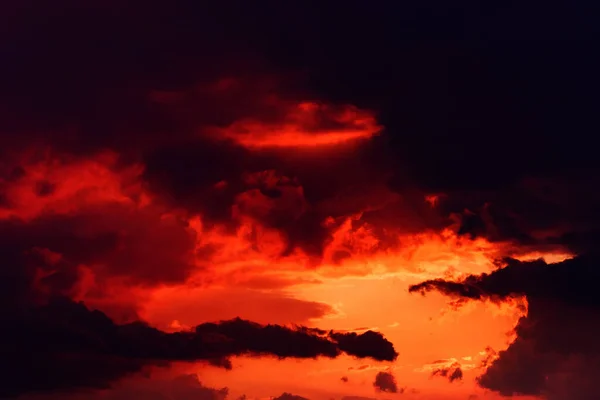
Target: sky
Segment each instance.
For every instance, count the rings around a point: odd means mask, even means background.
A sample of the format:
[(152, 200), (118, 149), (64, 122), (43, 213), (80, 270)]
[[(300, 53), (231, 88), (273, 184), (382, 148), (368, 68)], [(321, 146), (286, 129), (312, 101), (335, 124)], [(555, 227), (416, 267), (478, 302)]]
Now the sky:
[(26, 400), (307, 400), (571, 400), (599, 399), (600, 349), (599, 239), (600, 167), (596, 142), (600, 60), (593, 52), (597, 27), (591, 6), (464, 5), (383, 2), (243, 1), (197, 2), (191, 1), (31, 0), (0, 3), (0, 371), (0, 398)]

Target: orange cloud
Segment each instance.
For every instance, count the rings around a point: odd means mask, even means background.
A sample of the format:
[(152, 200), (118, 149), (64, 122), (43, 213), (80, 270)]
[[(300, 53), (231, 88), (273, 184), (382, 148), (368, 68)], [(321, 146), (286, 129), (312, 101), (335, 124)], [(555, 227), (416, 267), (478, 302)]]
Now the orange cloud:
[(262, 323), (297, 324), (308, 324), (314, 319), (318, 319), (335, 312), (328, 304), (294, 298), (287, 293), (275, 291), (253, 290), (238, 288), (203, 287), (195, 289), (187, 287), (160, 288), (152, 292), (152, 296), (145, 304), (141, 315), (147, 321), (158, 327), (166, 328), (176, 319), (180, 325), (193, 326), (204, 322), (215, 321), (239, 317)]

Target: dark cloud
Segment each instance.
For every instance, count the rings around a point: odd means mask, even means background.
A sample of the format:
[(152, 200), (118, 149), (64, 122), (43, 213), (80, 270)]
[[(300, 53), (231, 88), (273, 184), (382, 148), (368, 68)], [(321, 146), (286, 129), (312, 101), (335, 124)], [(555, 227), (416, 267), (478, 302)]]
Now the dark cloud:
[[(117, 151), (126, 160), (143, 160), (147, 184), (166, 199), (218, 221), (229, 221), (236, 196), (249, 189), (239, 182), (242, 173), (275, 169), (300, 183), (308, 208), (301, 214), (268, 213), (264, 223), (282, 230), (291, 244), (319, 256), (329, 237), (321, 222), (329, 216), (323, 209), (344, 210), (344, 215), (365, 210), (350, 207), (351, 201), (325, 202), (353, 191), (365, 192), (364, 182), (384, 182), (403, 194), (407, 189), (448, 194), (438, 207), (444, 217), (470, 209), (472, 217), (464, 216), (461, 232), (528, 243), (562, 243), (578, 249), (599, 233), (592, 211), (597, 198), (598, 164), (587, 133), (598, 123), (594, 113), (597, 60), (590, 55), (584, 33), (592, 25), (580, 9), (547, 10), (547, 14), (577, 19), (550, 29), (535, 17), (536, 24), (524, 23), (538, 10), (524, 6), (509, 6), (500, 14), (469, 7), (460, 12), (442, 5), (425, 11), (412, 5), (320, 6), (318, 12), (308, 3), (284, 7), (270, 0), (264, 7), (251, 7), (243, 3), (202, 7), (188, 0), (146, 2), (142, 8), (137, 2), (91, 1), (82, 7), (69, 0), (59, 0), (50, 7), (37, 1), (2, 6), (10, 17), (0, 41), (0, 55), (12, 62), (0, 68), (2, 151), (43, 143), (65, 152), (88, 154), (107, 148)], [(322, 103), (351, 104), (375, 111), (386, 132), (358, 148), (329, 154), (282, 154), (249, 150), (231, 140), (214, 140), (207, 128), (226, 129), (252, 119), (260, 126), (280, 126), (297, 100), (318, 100)], [(444, 224), (443, 217), (431, 222), (431, 209), (411, 201), (407, 212), (394, 212), (396, 225), (424, 228)], [(320, 128), (339, 128), (337, 121), (319, 116)], [(506, 37), (545, 38), (540, 42), (506, 42)], [(389, 222), (390, 214), (373, 211), (372, 219)], [(38, 194), (50, 192), (53, 186), (40, 182)], [(229, 185), (217, 191), (214, 186), (224, 180)], [(448, 23), (459, 18), (463, 30)], [(565, 35), (572, 39), (568, 44), (557, 39)], [(506, 24), (508, 16), (519, 23)], [(575, 196), (579, 207), (570, 207)]]
[(436, 290), (448, 295), (474, 299), (505, 299), (509, 297), (526, 295), (529, 302), (533, 299), (560, 301), (569, 305), (585, 307), (600, 307), (599, 299), (594, 295), (594, 289), (597, 281), (600, 276), (600, 272), (596, 266), (599, 260), (598, 256), (593, 254), (579, 256), (554, 264), (548, 264), (542, 260), (530, 261), (506, 260), (505, 266), (491, 273), (477, 276), (471, 275), (458, 282), (439, 280), (432, 280), (413, 285), (408, 289), (412, 292), (425, 292)]
[[(36, 145), (53, 147), (58, 153), (89, 155), (107, 149), (117, 152), (124, 162), (142, 162), (145, 168), (143, 179), (157, 196), (174, 206), (201, 213), (207, 223), (217, 222), (235, 228), (240, 221), (233, 221), (232, 210), (241, 194), (254, 189), (273, 194), (264, 188), (249, 187), (243, 183), (241, 175), (276, 168), (293, 179), (299, 178), (308, 202), (334, 194), (344, 185), (354, 181), (347, 171), (356, 171), (355, 177), (374, 177), (372, 171), (365, 173), (356, 150), (327, 154), (283, 155), (276, 151), (251, 151), (223, 135), (213, 135), (250, 120), (263, 131), (289, 123), (289, 115), (301, 101), (313, 99), (314, 95), (302, 95), (288, 83), (297, 79), (283, 79), (288, 73), (273, 65), (252, 67), (254, 55), (239, 51), (248, 47), (248, 33), (232, 20), (229, 11), (220, 7), (199, 8), (184, 0), (167, 5), (159, 1), (144, 6), (142, 11), (132, 3), (118, 4), (93, 1), (83, 8), (63, 0), (50, 11), (43, 5), (11, 9), (20, 24), (6, 26), (12, 39), (0, 42), (0, 52), (13, 60), (13, 66), (3, 68), (2, 78), (9, 76), (0, 100), (2, 119), (2, 149), (7, 153)], [(311, 206), (301, 210), (279, 210), (276, 203), (272, 212), (260, 216), (264, 225), (282, 230), (289, 244), (286, 254), (298, 246), (312, 255), (320, 256), (329, 234), (322, 224), (326, 217)], [(338, 118), (347, 108), (319, 105), (324, 111), (306, 129), (318, 132), (324, 129), (343, 130), (348, 123)], [(40, 183), (38, 193), (48, 193), (53, 186)], [(265, 16), (240, 3), (240, 7), (260, 18)], [(103, 50), (92, 51), (88, 43), (95, 43)], [(213, 21), (225, 17), (227, 27)], [(103, 26), (112, 26), (111, 33), (103, 33)], [(322, 175), (325, 169), (331, 169), (325, 182)], [(257, 32), (253, 39), (270, 37)], [(266, 202), (275, 198), (266, 196), (261, 201)]]
[[(355, 332), (341, 333), (330, 332), (331, 337), (336, 340), (339, 346), (340, 350), (356, 356), (362, 358), (368, 354), (372, 357), (379, 360), (394, 360), (398, 355), (394, 349), (393, 344), (385, 339), (381, 333), (369, 330), (363, 333), (359, 334)], [(373, 353), (376, 347), (377, 354)]]
[(214, 388), (206, 386), (200, 382), (196, 374), (185, 374), (172, 377), (163, 377), (157, 376), (148, 370), (147, 373), (118, 382), (109, 389), (97, 391), (83, 389), (69, 393), (46, 394), (23, 396), (29, 398), (41, 400), (98, 400), (102, 399), (113, 400), (123, 400), (137, 398), (152, 400), (224, 400), (228, 398), (229, 391), (227, 387), (221, 388)]
[(470, 276), (459, 282), (440, 280), (427, 281), (409, 288), (414, 292), (425, 292), (436, 290), (448, 295), (466, 299), (501, 301), (510, 297), (526, 296), (528, 304), (527, 316), (521, 318), (515, 328), (516, 340), (505, 350), (498, 353), (497, 358), (487, 364), (487, 371), (478, 378), (480, 385), (505, 395), (521, 394), (528, 395), (543, 395), (552, 400), (561, 400), (574, 397), (584, 399), (598, 398), (599, 393), (593, 377), (600, 373), (600, 349), (595, 338), (600, 332), (600, 298), (597, 294), (597, 283), (600, 277), (598, 266), (600, 260), (596, 254), (588, 254), (554, 264), (547, 264), (541, 260), (526, 262), (508, 260), (505, 266), (489, 274)]
[(204, 323), (188, 332), (166, 333), (139, 322), (119, 326), (99, 311), (90, 311), (82, 304), (78, 304), (66, 299), (54, 299), (44, 306), (13, 311), (12, 315), (5, 315), (6, 328), (2, 332), (2, 341), (4, 345), (2, 365), (6, 372), (3, 376), (2, 396), (14, 396), (22, 393), (55, 390), (66, 390), (83, 387), (102, 388), (108, 387), (112, 381), (141, 370), (145, 365), (160, 365), (170, 361), (183, 361), (204, 360), (214, 365), (231, 369), (231, 363), (224, 359), (230, 356), (247, 354), (254, 355), (267, 355), (283, 358), (311, 358), (321, 356), (333, 358), (344, 352), (357, 357), (370, 357), (380, 360), (393, 360), (397, 355), (393, 349), (389, 352), (389, 342), (382, 337), (379, 342), (370, 340), (370, 344), (376, 346), (370, 355), (364, 346), (340, 345), (346, 334), (337, 334), (304, 327), (288, 328), (277, 325), (262, 325), (239, 319), (215, 323)]
[[(398, 134), (392, 148), (420, 181), (432, 188), (491, 185), (536, 168), (547, 168), (558, 155), (557, 165), (574, 165), (590, 162), (587, 157), (577, 158), (572, 154), (591, 154), (587, 147), (573, 139), (562, 145), (562, 131), (583, 138), (590, 122), (595, 81), (591, 79), (598, 61), (589, 55), (585, 33), (594, 23), (579, 7), (547, 10), (545, 15), (561, 17), (561, 30), (536, 18), (537, 8), (520, 5), (508, 6), (501, 12), (487, 13), (479, 7), (468, 7), (460, 12), (443, 5), (426, 9), (411, 5), (346, 6), (342, 11), (335, 5), (319, 7), (319, 14), (309, 2), (285, 7), (271, 0), (263, 7), (251, 7), (243, 3), (200, 7), (192, 1), (149, 2), (142, 8), (136, 2), (92, 1), (85, 8), (63, 0), (49, 6), (30, 0), (27, 6), (5, 6), (13, 17), (5, 26), (0, 50), (14, 62), (2, 67), (5, 104), (34, 119), (11, 118), (12, 125), (32, 121), (49, 126), (85, 121), (88, 126), (104, 122), (96, 131), (106, 131), (107, 120), (143, 120), (147, 115), (143, 90), (154, 84), (164, 91), (190, 87), (195, 80), (210, 80), (220, 72), (252, 70), (244, 60), (258, 54), (279, 70), (307, 70), (309, 86), (330, 99), (356, 102), (382, 111), (385, 125)], [(483, 134), (498, 139), (493, 147), (479, 138)], [(533, 38), (545, 40), (508, 42), (506, 38)], [(584, 101), (591, 102), (586, 109), (576, 106)], [(356, 52), (356, 43), (370, 44)], [(556, 40), (568, 35), (569, 44)], [(225, 107), (216, 107), (220, 114), (227, 113)], [(473, 169), (471, 165), (484, 165), (489, 168)], [(506, 18), (516, 23), (505, 25)], [(461, 28), (454, 26), (458, 17)], [(510, 162), (503, 162), (510, 153)]]
[(134, 380), (134, 384), (126, 385), (110, 391), (105, 395), (108, 400), (122, 400), (134, 398), (155, 399), (192, 400), (225, 400), (228, 396), (228, 387), (218, 389), (205, 386), (199, 380), (197, 375), (193, 374), (181, 375), (169, 380), (145, 379), (140, 381)]
[[(13, 307), (15, 302), (22, 303), (54, 295), (77, 296), (83, 291), (91, 297), (102, 298), (107, 279), (124, 279), (128, 284), (155, 285), (163, 283), (183, 283), (194, 266), (195, 233), (188, 227), (187, 221), (174, 215), (169, 216), (158, 210), (147, 209), (141, 211), (132, 206), (115, 204), (89, 207), (73, 214), (61, 215), (45, 215), (28, 222), (12, 219), (0, 221), (1, 252), (3, 268), (1, 273), (5, 278), (0, 284), (3, 289), (1, 296)], [(85, 267), (94, 274), (95, 286), (84, 287)], [(152, 247), (156, 251), (148, 252)]]
[[(498, 190), (454, 192), (440, 202), (441, 209), (447, 213), (458, 213), (462, 215), (459, 233), (477, 237), (484, 237), (493, 241), (513, 241), (521, 245), (551, 248), (551, 246), (562, 245), (576, 253), (586, 252), (592, 249), (598, 237), (598, 229), (600, 221), (596, 219), (593, 211), (600, 200), (598, 188), (597, 169), (579, 169), (573, 172), (546, 175), (540, 174), (521, 179), (510, 185), (502, 187)], [(577, 206), (573, 207), (572, 199), (577, 198)]]
[(457, 380), (462, 380), (463, 376), (463, 372), (460, 364), (456, 363), (448, 367), (440, 368), (434, 370), (431, 375), (434, 376), (439, 376), (447, 378), (451, 383)]
[(373, 384), (378, 391), (386, 392), (391, 393), (398, 393), (398, 388), (397, 383), (395, 377), (391, 373), (385, 372), (378, 372), (376, 376)]

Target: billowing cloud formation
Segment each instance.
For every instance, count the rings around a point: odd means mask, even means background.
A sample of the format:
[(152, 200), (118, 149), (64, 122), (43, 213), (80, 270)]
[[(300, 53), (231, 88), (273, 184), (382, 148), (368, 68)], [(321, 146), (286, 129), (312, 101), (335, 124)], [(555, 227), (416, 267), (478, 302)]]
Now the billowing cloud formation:
[(394, 393), (398, 393), (398, 388), (396, 380), (394, 376), (391, 373), (382, 371), (377, 373), (375, 380), (373, 384), (377, 390), (384, 392)]
[[(393, 346), (379, 332), (343, 333), (257, 325), (241, 320), (220, 324), (200, 324), (194, 333), (166, 333), (138, 322), (140, 297), (166, 285), (185, 285), (191, 277), (210, 269), (215, 259), (230, 242), (242, 236), (250, 251), (259, 251), (268, 262), (290, 257), (322, 259), (337, 230), (356, 212), (385, 206), (362, 194), (339, 199), (350, 204), (334, 212), (340, 187), (321, 180), (323, 166), (333, 165), (332, 178), (342, 169), (358, 169), (355, 148), (345, 148), (334, 160), (315, 165), (277, 154), (255, 154), (255, 147), (228, 136), (215, 126), (247, 122), (243, 110), (234, 110), (221, 121), (189, 121), (169, 108), (185, 91), (173, 94), (153, 93), (148, 101), (160, 103), (178, 134), (172, 137), (154, 131), (143, 145), (131, 147), (137, 137), (115, 142), (110, 132), (86, 143), (79, 128), (59, 141), (36, 138), (36, 143), (12, 142), (4, 149), (7, 156), (0, 167), (0, 228), (2, 263), (2, 311), (12, 323), (5, 342), (15, 344), (6, 365), (12, 364), (11, 384), (3, 388), (7, 396), (29, 391), (64, 390), (78, 386), (100, 388), (149, 364), (179, 360), (206, 360), (215, 365), (228, 367), (227, 356), (244, 354), (306, 357), (348, 355), (391, 361), (398, 356)], [(326, 148), (354, 139), (359, 129), (361, 138), (369, 138), (378, 128), (371, 114), (349, 106), (338, 107), (278, 101), (273, 104), (256, 101), (261, 130), (298, 128), (301, 135), (309, 134), (334, 140)], [(216, 83), (191, 92), (205, 105), (207, 96), (230, 96), (221, 92), (239, 89)], [(318, 317), (332, 311), (328, 305), (280, 296), (282, 300), (312, 307), (304, 318)], [(36, 348), (27, 346), (34, 331), (47, 332)], [(105, 312), (90, 311), (75, 302), (80, 301)], [(42, 374), (41, 367), (55, 365), (52, 373)], [(278, 165), (292, 177), (271, 168)], [(301, 112), (290, 116), (290, 106)], [(288, 337), (276, 347), (281, 335)], [(35, 361), (38, 369), (27, 367)], [(85, 363), (87, 367), (77, 368), (78, 363)], [(183, 102), (194, 105), (194, 99)]]
[[(138, 371), (145, 365), (157, 365), (170, 361), (205, 360), (215, 365), (232, 368), (226, 357), (246, 354), (275, 356), (281, 358), (294, 357), (299, 358), (336, 357), (343, 352), (358, 357), (368, 356), (380, 360), (393, 360), (398, 356), (391, 344), (380, 335), (376, 341), (366, 333), (347, 341), (348, 334), (327, 332), (312, 328), (288, 328), (277, 325), (261, 325), (239, 319), (217, 323), (205, 323), (188, 332), (165, 333), (140, 322), (118, 325), (99, 311), (89, 311), (85, 306), (66, 299), (55, 299), (45, 306), (23, 310), (17, 309), (5, 316), (6, 328), (2, 332), (2, 343), (10, 343), (10, 351), (2, 360), (5, 382), (1, 389), (0, 396), (12, 396), (30, 391), (65, 390), (81, 387), (102, 388), (120, 377)], [(365, 344), (373, 346), (371, 355)]]
[[(199, 250), (209, 253), (210, 249), (197, 249), (197, 232), (193, 230), (185, 214), (154, 203), (140, 181), (142, 169), (139, 165), (120, 165), (118, 155), (112, 152), (102, 152), (92, 157), (80, 157), (33, 150), (6, 164), (2, 174), (2, 191), (3, 201), (0, 205), (0, 227), (2, 267), (2, 308), (7, 304), (24, 306), (57, 295), (88, 301), (121, 318), (127, 319), (136, 316), (135, 290), (129, 290), (131, 300), (114, 294), (121, 288), (150, 287), (162, 284), (183, 283), (195, 268)], [(109, 304), (114, 300), (122, 304)]]
[[(415, 242), (441, 237), (457, 239), (453, 251), (477, 248), (483, 242), (498, 256), (517, 256), (533, 251), (582, 254), (598, 244), (599, 162), (589, 131), (597, 131), (598, 59), (590, 56), (587, 30), (591, 14), (576, 8), (576, 23), (551, 24), (549, 36), (536, 8), (521, 4), (493, 13), (461, 8), (461, 30), (443, 20), (456, 21), (455, 8), (445, 6), (430, 12), (412, 4), (345, 5), (341, 19), (338, 4), (271, 2), (267, 5), (216, 3), (207, 7), (188, 0), (134, 2), (57, 0), (51, 3), (8, 1), (0, 3), (0, 15), (5, 15), (0, 44), (0, 78), (0, 310), (18, 322), (58, 295), (106, 312), (118, 327), (140, 319), (146, 300), (158, 291), (190, 286), (200, 289), (233, 283), (253, 294), (247, 308), (262, 309), (275, 302), (296, 311), (264, 320), (310, 320), (333, 312), (331, 306), (276, 291), (306, 281), (295, 272), (327, 265), (336, 277), (387, 266), (362, 261), (373, 255), (411, 254)], [(530, 353), (547, 355), (544, 369), (560, 363), (551, 376), (522, 360), (510, 364), (516, 373), (507, 378), (506, 368), (488, 370), (485, 386), (509, 393), (560, 393), (561, 382), (577, 382), (573, 387), (586, 388), (594, 351), (578, 352), (567, 361), (561, 352), (547, 350), (595, 328), (585, 315), (596, 311), (595, 297), (574, 289), (563, 293), (552, 278), (538, 289), (527, 274), (498, 273), (456, 282), (432, 281), (416, 287), (474, 299), (502, 300), (513, 295), (528, 297), (530, 315), (518, 325), (519, 339), (493, 365)], [(369, 350), (383, 338), (372, 332), (364, 336), (325, 335), (339, 350), (385, 358), (391, 346)], [(559, 323), (540, 303), (571, 309), (572, 321)], [(189, 326), (208, 319), (210, 314), (189, 308), (181, 318)], [(559, 271), (556, 279), (574, 287), (590, 283)], [(540, 329), (555, 323), (561, 333), (546, 342)], [(546, 276), (545, 266), (532, 263), (529, 272)], [(505, 38), (544, 38), (545, 41), (520, 40), (506, 47)], [(439, 260), (444, 249), (424, 246)], [(513, 260), (505, 271), (527, 270)], [(96, 366), (119, 373), (106, 359)], [(546, 39), (564, 35), (576, 40), (580, 34), (587, 41)], [(568, 6), (558, 14), (562, 22), (571, 14)], [(490, 255), (473, 250), (479, 264)], [(591, 325), (567, 334), (566, 326)], [(547, 348), (530, 349), (532, 342), (547, 344)], [(526, 373), (534, 374), (520, 383), (513, 380)], [(131, 371), (139, 368), (126, 362), (121, 366)], [(268, 270), (269, 276), (247, 277)], [(361, 259), (360, 267), (345, 262)]]
[(594, 379), (600, 372), (600, 350), (596, 338), (600, 331), (600, 300), (596, 288), (600, 273), (598, 267), (600, 260), (596, 254), (588, 254), (553, 264), (548, 264), (541, 260), (527, 262), (508, 260), (505, 266), (491, 273), (478, 276), (469, 276), (460, 281), (432, 280), (410, 287), (413, 292), (439, 291), (447, 295), (464, 299), (502, 301), (511, 297), (526, 296), (528, 305), (527, 316), (522, 317), (515, 329), (516, 339), (505, 351), (500, 351), (479, 380), (480, 385), (505, 395), (521, 394), (530, 395), (543, 395), (552, 400), (561, 400), (570, 398), (595, 399), (600, 393)]

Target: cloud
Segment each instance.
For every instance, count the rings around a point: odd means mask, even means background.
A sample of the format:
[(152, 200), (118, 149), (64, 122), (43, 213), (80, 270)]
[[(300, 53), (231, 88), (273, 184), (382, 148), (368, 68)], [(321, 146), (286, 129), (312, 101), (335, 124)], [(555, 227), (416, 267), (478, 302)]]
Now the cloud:
[(397, 355), (389, 342), (382, 337), (377, 341), (369, 340), (370, 345), (376, 346), (370, 355), (359, 338), (357, 343), (342, 343), (347, 334), (338, 334), (305, 327), (289, 328), (277, 325), (262, 325), (239, 319), (215, 323), (202, 324), (187, 332), (166, 333), (139, 322), (117, 325), (101, 312), (88, 310), (84, 305), (75, 303), (67, 299), (57, 299), (44, 306), (23, 310), (15, 309), (5, 319), (8, 328), (2, 332), (2, 343), (11, 343), (11, 352), (2, 362), (7, 383), (2, 387), (2, 396), (13, 396), (28, 392), (62, 390), (85, 387), (94, 388), (103, 388), (119, 378), (139, 371), (144, 365), (160, 365), (170, 361), (183, 361), (204, 360), (231, 369), (231, 363), (219, 361), (231, 356), (246, 354), (257, 355), (269, 355), (281, 358), (293, 357), (297, 358), (336, 357), (343, 352), (358, 357), (368, 356), (380, 360), (393, 360)]
[[(64, 84), (64, 97), (52, 105), (44, 88), (37, 88), (22, 80), (22, 94), (32, 92), (32, 102), (16, 103), (0, 101), (1, 111), (12, 110), (26, 121), (37, 118), (33, 124), (19, 123), (19, 117), (3, 122), (13, 135), (2, 150), (6, 157), (0, 166), (0, 230), (2, 263), (2, 311), (8, 311), (15, 327), (7, 335), (15, 344), (15, 355), (6, 361), (14, 366), (10, 384), (3, 389), (9, 396), (28, 391), (67, 390), (77, 386), (101, 388), (146, 366), (176, 360), (202, 360), (224, 367), (231, 365), (226, 356), (246, 353), (304, 357), (349, 355), (391, 362), (398, 356), (392, 344), (377, 332), (351, 333), (327, 332), (258, 325), (243, 321), (197, 325), (196, 333), (164, 332), (138, 322), (148, 298), (160, 288), (183, 287), (199, 275), (204, 287), (218, 272), (214, 261), (227, 245), (242, 236), (245, 246), (240, 253), (255, 251), (264, 256), (264, 264), (301, 254), (304, 265), (314, 265), (326, 257), (325, 249), (334, 239), (333, 234), (354, 212), (374, 211), (388, 204), (355, 189), (352, 195), (337, 196), (350, 182), (357, 187), (382, 180), (378, 172), (362, 166), (363, 145), (380, 129), (371, 112), (346, 104), (313, 103), (272, 93), (273, 86), (252, 83), (252, 79), (223, 80), (214, 77), (166, 90), (147, 86), (131, 88), (124, 76), (107, 76), (115, 88), (110, 94), (94, 81), (81, 88), (60, 70), (55, 78)], [(243, 305), (278, 303), (289, 311), (285, 316), (272, 315), (277, 322), (307, 321), (331, 313), (331, 306), (272, 292), (239, 290), (254, 300)], [(303, 156), (271, 150), (272, 133), (283, 129), (294, 132), (294, 146), (305, 147), (307, 137), (324, 145), (309, 163)], [(236, 328), (261, 336), (288, 334), (298, 353), (236, 336)], [(258, 146), (239, 133), (250, 121), (270, 135), (258, 137)], [(48, 333), (42, 341), (46, 350), (37, 354), (26, 346), (35, 329)], [(35, 360), (38, 366), (57, 366), (46, 376), (27, 365)], [(357, 218), (351, 226), (344, 226), (345, 232), (363, 231)], [(199, 321), (178, 317), (180, 327), (195, 325)], [(341, 243), (347, 249), (359, 248), (360, 243)], [(219, 331), (235, 325), (228, 337)], [(220, 340), (204, 342), (208, 334)], [(268, 315), (262, 315), (261, 322), (269, 323)], [(66, 51), (66, 43), (53, 43)], [(200, 320), (217, 319), (206, 314)]]
[(597, 301), (589, 292), (598, 274), (594, 267), (598, 256), (590, 254), (578, 256), (558, 263), (548, 264), (542, 259), (531, 261), (521, 261), (513, 259), (506, 260), (505, 266), (491, 273), (477, 276), (470, 275), (458, 282), (439, 280), (426, 281), (410, 287), (410, 292), (425, 292), (436, 290), (448, 295), (479, 300), (484, 299), (504, 299), (514, 296), (527, 295), (528, 299), (549, 299), (560, 300), (569, 304), (583, 306), (595, 306)]
[(183, 283), (195, 267), (194, 252), (196, 235), (184, 218), (152, 207), (140, 210), (131, 205), (112, 204), (87, 207), (66, 215), (48, 214), (28, 222), (12, 219), (0, 221), (1, 252), (3, 256), (3, 274), (6, 278), (1, 283), (4, 293), (14, 301), (28, 302), (35, 298), (41, 299), (55, 295), (62, 295), (101, 303), (110, 300), (110, 293), (122, 286), (152, 286), (167, 284)]
[(341, 350), (358, 357), (363, 358), (369, 354), (374, 358), (380, 360), (395, 360), (398, 355), (395, 350), (391, 342), (387, 341), (381, 333), (368, 330), (360, 334), (354, 332), (342, 333), (338, 333), (334, 332), (330, 333), (331, 337), (337, 341)]
[[(232, 231), (241, 226), (262, 227), (278, 230), (286, 245), (279, 251), (283, 255), (288, 255), (297, 249), (317, 258), (323, 257), (324, 248), (332, 239), (331, 232), (339, 223), (327, 225), (328, 218), (346, 217), (367, 210), (369, 205), (354, 199), (360, 197), (365, 198), (364, 191), (357, 190), (353, 193), (343, 193), (348, 186), (359, 188), (383, 181), (383, 177), (378, 168), (367, 168), (358, 162), (364, 146), (338, 149), (329, 146), (304, 155), (295, 150), (290, 153), (281, 153), (282, 146), (277, 145), (273, 151), (269, 145), (265, 151), (254, 151), (255, 147), (248, 148), (235, 141), (226, 141), (211, 139), (215, 134), (213, 129), (208, 129), (213, 133), (208, 137), (201, 135), (146, 151), (143, 158), (145, 167), (144, 179), (159, 198), (175, 206), (200, 213), (207, 224), (218, 224), (228, 227)], [(253, 131), (278, 133), (280, 126), (277, 115), (288, 113), (287, 108), (297, 105), (285, 105), (283, 112), (277, 102), (266, 106), (267, 110), (258, 113), (268, 114)], [(327, 122), (317, 118), (309, 118), (313, 127), (327, 126)], [(292, 124), (304, 122), (285, 121), (286, 129), (292, 129)], [(367, 113), (353, 108), (351, 114)], [(317, 132), (314, 137), (331, 137)], [(229, 137), (220, 132), (218, 138)], [(325, 110), (330, 108), (324, 105), (319, 107)], [(346, 129), (343, 125), (334, 129)], [(305, 129), (302, 125), (293, 129)]]
[(354, 107), (344, 107), (337, 109), (321, 104), (309, 102), (304, 102), (291, 107), (280, 123), (273, 125), (265, 125), (259, 121), (247, 120), (240, 120), (231, 125), (216, 132), (221, 137), (233, 140), (243, 146), (251, 149), (272, 148), (284, 149), (289, 148), (294, 149), (313, 148), (341, 145), (361, 139), (369, 138), (381, 130), (373, 116)]
[(595, 398), (600, 394), (592, 378), (600, 372), (600, 349), (595, 338), (600, 331), (600, 326), (597, 322), (600, 309), (600, 299), (596, 294), (596, 287), (599, 277), (598, 267), (599, 257), (594, 254), (587, 254), (557, 263), (549, 264), (541, 260), (524, 262), (515, 260), (508, 260), (505, 266), (489, 274), (467, 277), (460, 281), (432, 280), (410, 287), (413, 292), (439, 291), (447, 295), (465, 299), (502, 301), (517, 296), (527, 296), (527, 315), (520, 319), (515, 329), (516, 338), (505, 351), (500, 351), (494, 359), (487, 362), (487, 370), (478, 379), (479, 385), (506, 395), (520, 394), (529, 395), (543, 395), (552, 400), (561, 400), (574, 397), (585, 399)]
[(193, 374), (179, 375), (171, 380), (146, 379), (139, 382), (136, 381), (132, 384), (122, 386), (109, 392), (108, 399), (112, 400), (116, 400), (136, 398), (151, 398), (154, 396), (161, 395), (174, 400), (189, 400), (193, 399), (200, 400), (225, 400), (228, 396), (228, 387), (217, 389), (204, 386), (199, 380), (197, 375)]
[(463, 372), (460, 364), (456, 363), (448, 367), (435, 369), (431, 375), (434, 376), (439, 376), (447, 378), (451, 383), (457, 380), (462, 380), (463, 376)]
[(397, 383), (395, 377), (391, 373), (387, 372), (378, 372), (376, 376), (373, 384), (377, 390), (384, 392), (394, 393), (398, 393), (398, 388)]
[[(17, 270), (24, 280), (32, 280), (36, 274), (45, 276), (37, 282), (51, 292), (57, 288), (61, 294), (76, 295), (69, 292), (80, 281), (82, 268), (89, 270), (100, 283), (110, 278), (118, 278), (132, 285), (151, 285), (182, 282), (188, 277), (195, 265), (196, 232), (191, 229), (184, 213), (175, 212), (153, 202), (140, 181), (142, 169), (139, 165), (120, 166), (118, 155), (110, 152), (98, 154), (90, 158), (60, 155), (51, 151), (38, 154), (21, 155), (16, 163), (10, 163), (1, 187), (4, 203), (0, 205), (0, 234), (2, 238), (7, 268)], [(52, 183), (52, 191), (40, 196), (36, 189), (40, 181)], [(33, 261), (34, 253), (41, 252), (52, 256)]]
[(112, 400), (132, 398), (148, 398), (153, 394), (160, 394), (174, 400), (189, 400), (193, 399), (204, 400), (225, 400), (228, 396), (228, 387), (217, 389), (204, 386), (199, 380), (197, 375), (192, 374), (178, 376), (163, 383), (159, 379), (158, 383), (155, 379), (150, 379), (141, 382), (137, 382), (131, 387), (119, 388), (112, 391), (108, 398)]
[[(0, 14), (12, 16), (2, 26), (0, 57), (11, 61), (0, 65), (0, 146), (0, 311), (33, 310), (55, 296), (65, 296), (102, 310), (118, 323), (139, 319), (145, 300), (158, 288), (227, 285), (231, 276), (256, 274), (272, 268), (282, 272), (282, 279), (244, 276), (235, 281), (241, 293), (253, 286), (251, 305), (290, 307), (289, 317), (273, 311), (273, 322), (305, 321), (331, 312), (327, 305), (267, 291), (291, 287), (301, 268), (325, 265), (338, 276), (375, 271), (374, 263), (361, 262), (375, 254), (409, 254), (415, 265), (423, 258), (443, 260), (450, 252), (473, 253), (467, 268), (488, 266), (488, 256), (519, 256), (532, 251), (581, 254), (595, 248), (600, 233), (597, 148), (589, 143), (589, 134), (598, 124), (595, 105), (598, 64), (588, 46), (574, 41), (555, 41), (532, 47), (528, 39), (507, 48), (500, 40), (481, 47), (467, 40), (428, 40), (456, 36), (438, 17), (455, 19), (453, 7), (437, 9), (432, 22), (413, 17), (423, 12), (408, 2), (396, 8), (346, 5), (342, 19), (337, 5), (273, 4), (263, 8), (252, 4), (197, 6), (193, 1), (149, 2), (142, 9), (134, 2), (91, 0), (83, 8), (70, 0), (58, 0), (48, 4), (8, 1), (0, 5)], [(587, 289), (594, 272), (574, 276), (557, 267), (511, 261), (505, 271), (459, 281), (427, 281), (412, 290), (437, 290), (460, 299), (498, 300), (526, 296), (530, 314), (518, 325), (518, 341), (492, 365), (531, 353), (547, 360), (545, 368), (529, 368), (533, 378), (502, 390), (557, 393), (563, 380), (586, 386), (594, 351), (576, 353), (569, 359), (536, 347), (554, 324), (560, 327), (555, 343), (589, 342), (543, 309), (552, 306), (583, 318), (570, 323), (597, 332), (587, 315), (595, 315), (596, 301)], [(476, 34), (484, 25), (486, 37), (513, 37), (506, 27), (517, 30), (519, 38), (544, 35), (546, 26), (531, 8), (520, 5), (484, 18), (467, 18), (468, 31)], [(382, 336), (342, 336), (338, 333), (325, 336), (355, 355), (375, 354), (384, 360), (395, 354), (387, 344), (368, 351)], [(575, 38), (586, 29), (593, 13), (576, 13), (577, 26), (566, 22), (559, 31)], [(414, 246), (414, 242), (436, 243), (456, 233), (461, 236), (446, 249)], [(497, 389), (508, 377), (490, 367), (488, 386)], [(108, 372), (120, 369), (107, 359), (95, 363)], [(529, 282), (546, 275), (551, 270), (561, 279), (540, 279), (540, 288)], [(182, 311), (181, 319), (186, 326), (199, 323)], [(506, 17), (517, 15), (518, 24), (504, 24)], [(136, 371), (137, 365), (123, 362), (122, 368)], [(544, 27), (531, 29), (531, 20)]]

